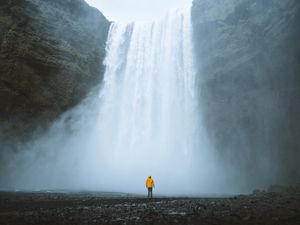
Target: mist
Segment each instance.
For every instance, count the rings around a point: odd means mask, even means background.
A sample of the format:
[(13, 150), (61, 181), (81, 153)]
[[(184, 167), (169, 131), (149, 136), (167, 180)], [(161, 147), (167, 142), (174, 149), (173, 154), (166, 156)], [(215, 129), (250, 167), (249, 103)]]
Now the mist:
[(153, 22), (137, 22), (124, 25), (116, 23), (112, 24), (108, 35), (105, 64), (106, 70), (103, 83), (98, 85), (81, 104), (65, 114), (43, 135), (35, 137), (14, 154), (8, 154), (3, 161), (7, 163), (2, 173), (7, 175), (2, 182), (4, 189), (24, 190), (91, 190), (136, 193), (143, 193), (145, 188), (145, 180), (149, 174), (155, 179), (157, 194), (168, 195), (226, 194), (233, 191), (225, 188), (223, 183), (226, 175), (215, 157), (204, 129), (197, 97), (197, 87), (193, 60), (194, 56), (192, 48), (192, 30), (190, 18), (190, 6), (180, 10), (174, 9), (159, 21)]
[[(105, 60), (97, 62), (97, 78), (85, 76), (96, 84), (88, 89), (87, 93), (81, 92), (76, 95), (87, 96), (79, 103), (59, 116), (46, 131), (37, 130), (28, 140), (6, 147), (2, 140), (0, 175), (0, 190), (55, 190), (78, 191), (121, 192), (140, 194), (145, 193), (145, 180), (150, 175), (155, 179), (155, 194), (160, 195), (198, 196), (248, 193), (257, 188), (263, 189), (274, 183), (292, 183), (300, 177), (297, 166), (299, 156), (297, 136), (299, 129), (297, 123), (299, 103), (297, 101), (299, 94), (295, 70), (299, 71), (296, 51), (285, 40), (293, 40), (293, 35), (272, 40), (276, 30), (266, 31), (262, 30), (268, 25), (280, 20), (281, 14), (279, 8), (256, 4), (247, 11), (249, 19), (245, 19), (240, 11), (244, 7), (236, 7), (238, 0), (227, 3), (194, 1), (194, 5), (173, 9), (160, 18), (156, 15), (154, 21), (140, 21), (123, 23), (133, 18), (118, 18), (120, 22), (110, 22), (106, 44)], [(266, 8), (270, 8), (269, 16), (259, 28), (257, 17), (262, 18)], [(88, 19), (88, 23), (96, 24), (93, 17)], [(85, 49), (76, 43), (81, 54)], [(91, 32), (88, 36), (97, 39), (96, 34)], [(285, 57), (277, 56), (286, 51)], [(61, 90), (70, 84), (63, 84)], [(289, 99), (294, 100), (294, 104), (289, 103)], [(288, 17), (287, 21), (292, 21), (292, 17)], [(60, 55), (68, 57), (68, 53)]]

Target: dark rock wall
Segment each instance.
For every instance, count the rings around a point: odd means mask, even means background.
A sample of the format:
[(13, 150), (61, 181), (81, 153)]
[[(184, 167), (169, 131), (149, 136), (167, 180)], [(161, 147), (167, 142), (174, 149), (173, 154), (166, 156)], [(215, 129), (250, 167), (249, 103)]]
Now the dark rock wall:
[(212, 142), (218, 151), (221, 159), (226, 159), (228, 166), (232, 166), (250, 183), (254, 180), (259, 183), (284, 181), (288, 182), (299, 181), (300, 173), (298, 168), (300, 156), (300, 50), (300, 0), (226, 0), (193, 0), (192, 16), (194, 31), (195, 52), (197, 56), (198, 77), (200, 86), (199, 93), (204, 114), (205, 124)]
[(0, 104), (1, 108), (0, 113), (1, 137), (5, 137), (22, 135), (36, 128), (35, 124), (46, 124), (73, 106), (79, 103), (93, 86), (101, 81), (104, 70), (102, 63), (105, 55), (105, 44), (110, 23), (106, 19), (99, 11), (87, 5), (84, 0), (0, 0)]

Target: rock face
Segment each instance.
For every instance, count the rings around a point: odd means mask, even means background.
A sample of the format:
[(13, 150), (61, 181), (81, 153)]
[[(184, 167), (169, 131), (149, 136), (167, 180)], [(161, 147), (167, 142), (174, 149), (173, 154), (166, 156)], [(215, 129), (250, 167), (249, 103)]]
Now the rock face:
[(1, 46), (0, 55), (0, 121), (2, 134), (6, 136), (23, 134), (35, 128), (34, 124), (46, 124), (68, 109), (77, 104), (95, 84), (101, 81), (104, 70), (102, 63), (105, 53), (105, 44), (110, 23), (99, 11), (91, 7), (83, 0), (22, 0), (18, 1), (0, 1), (0, 42)]
[(300, 2), (296, 0), (283, 1), (279, 0), (231, 0), (225, 1), (193, 0), (192, 16), (200, 89), (201, 106), (204, 112), (204, 122), (213, 143), (221, 156), (234, 168), (239, 168), (239, 173), (243, 174), (245, 179), (255, 184), (254, 179), (258, 183), (282, 181), (292, 181), (299, 180), (300, 176), (298, 166), (300, 155), (300, 65)]

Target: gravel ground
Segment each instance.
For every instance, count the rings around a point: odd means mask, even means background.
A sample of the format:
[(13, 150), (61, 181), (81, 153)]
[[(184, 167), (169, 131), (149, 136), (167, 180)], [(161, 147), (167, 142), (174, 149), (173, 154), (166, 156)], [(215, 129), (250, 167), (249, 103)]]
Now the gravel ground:
[(251, 195), (241, 195), (233, 197), (223, 198), (155, 198), (151, 200), (144, 198), (122, 194), (102, 193), (57, 193), (37, 192), (33, 193), (11, 192), (0, 192), (0, 225), (25, 225), (30, 224), (49, 225), (106, 224), (142, 225), (153, 224), (157, 225), (194, 224), (215, 225), (219, 224), (226, 225), (236, 225), (234, 224), (249, 225), (257, 224), (266, 225), (270, 224), (287, 225), (300, 225), (300, 188), (290, 188), (276, 192), (266, 192), (256, 191)]

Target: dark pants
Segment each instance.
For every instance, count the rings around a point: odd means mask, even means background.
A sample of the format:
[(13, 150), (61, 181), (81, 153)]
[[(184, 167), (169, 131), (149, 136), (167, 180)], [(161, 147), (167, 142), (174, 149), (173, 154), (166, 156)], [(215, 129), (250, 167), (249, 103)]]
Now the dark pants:
[(152, 198), (152, 188), (148, 188), (148, 198)]

